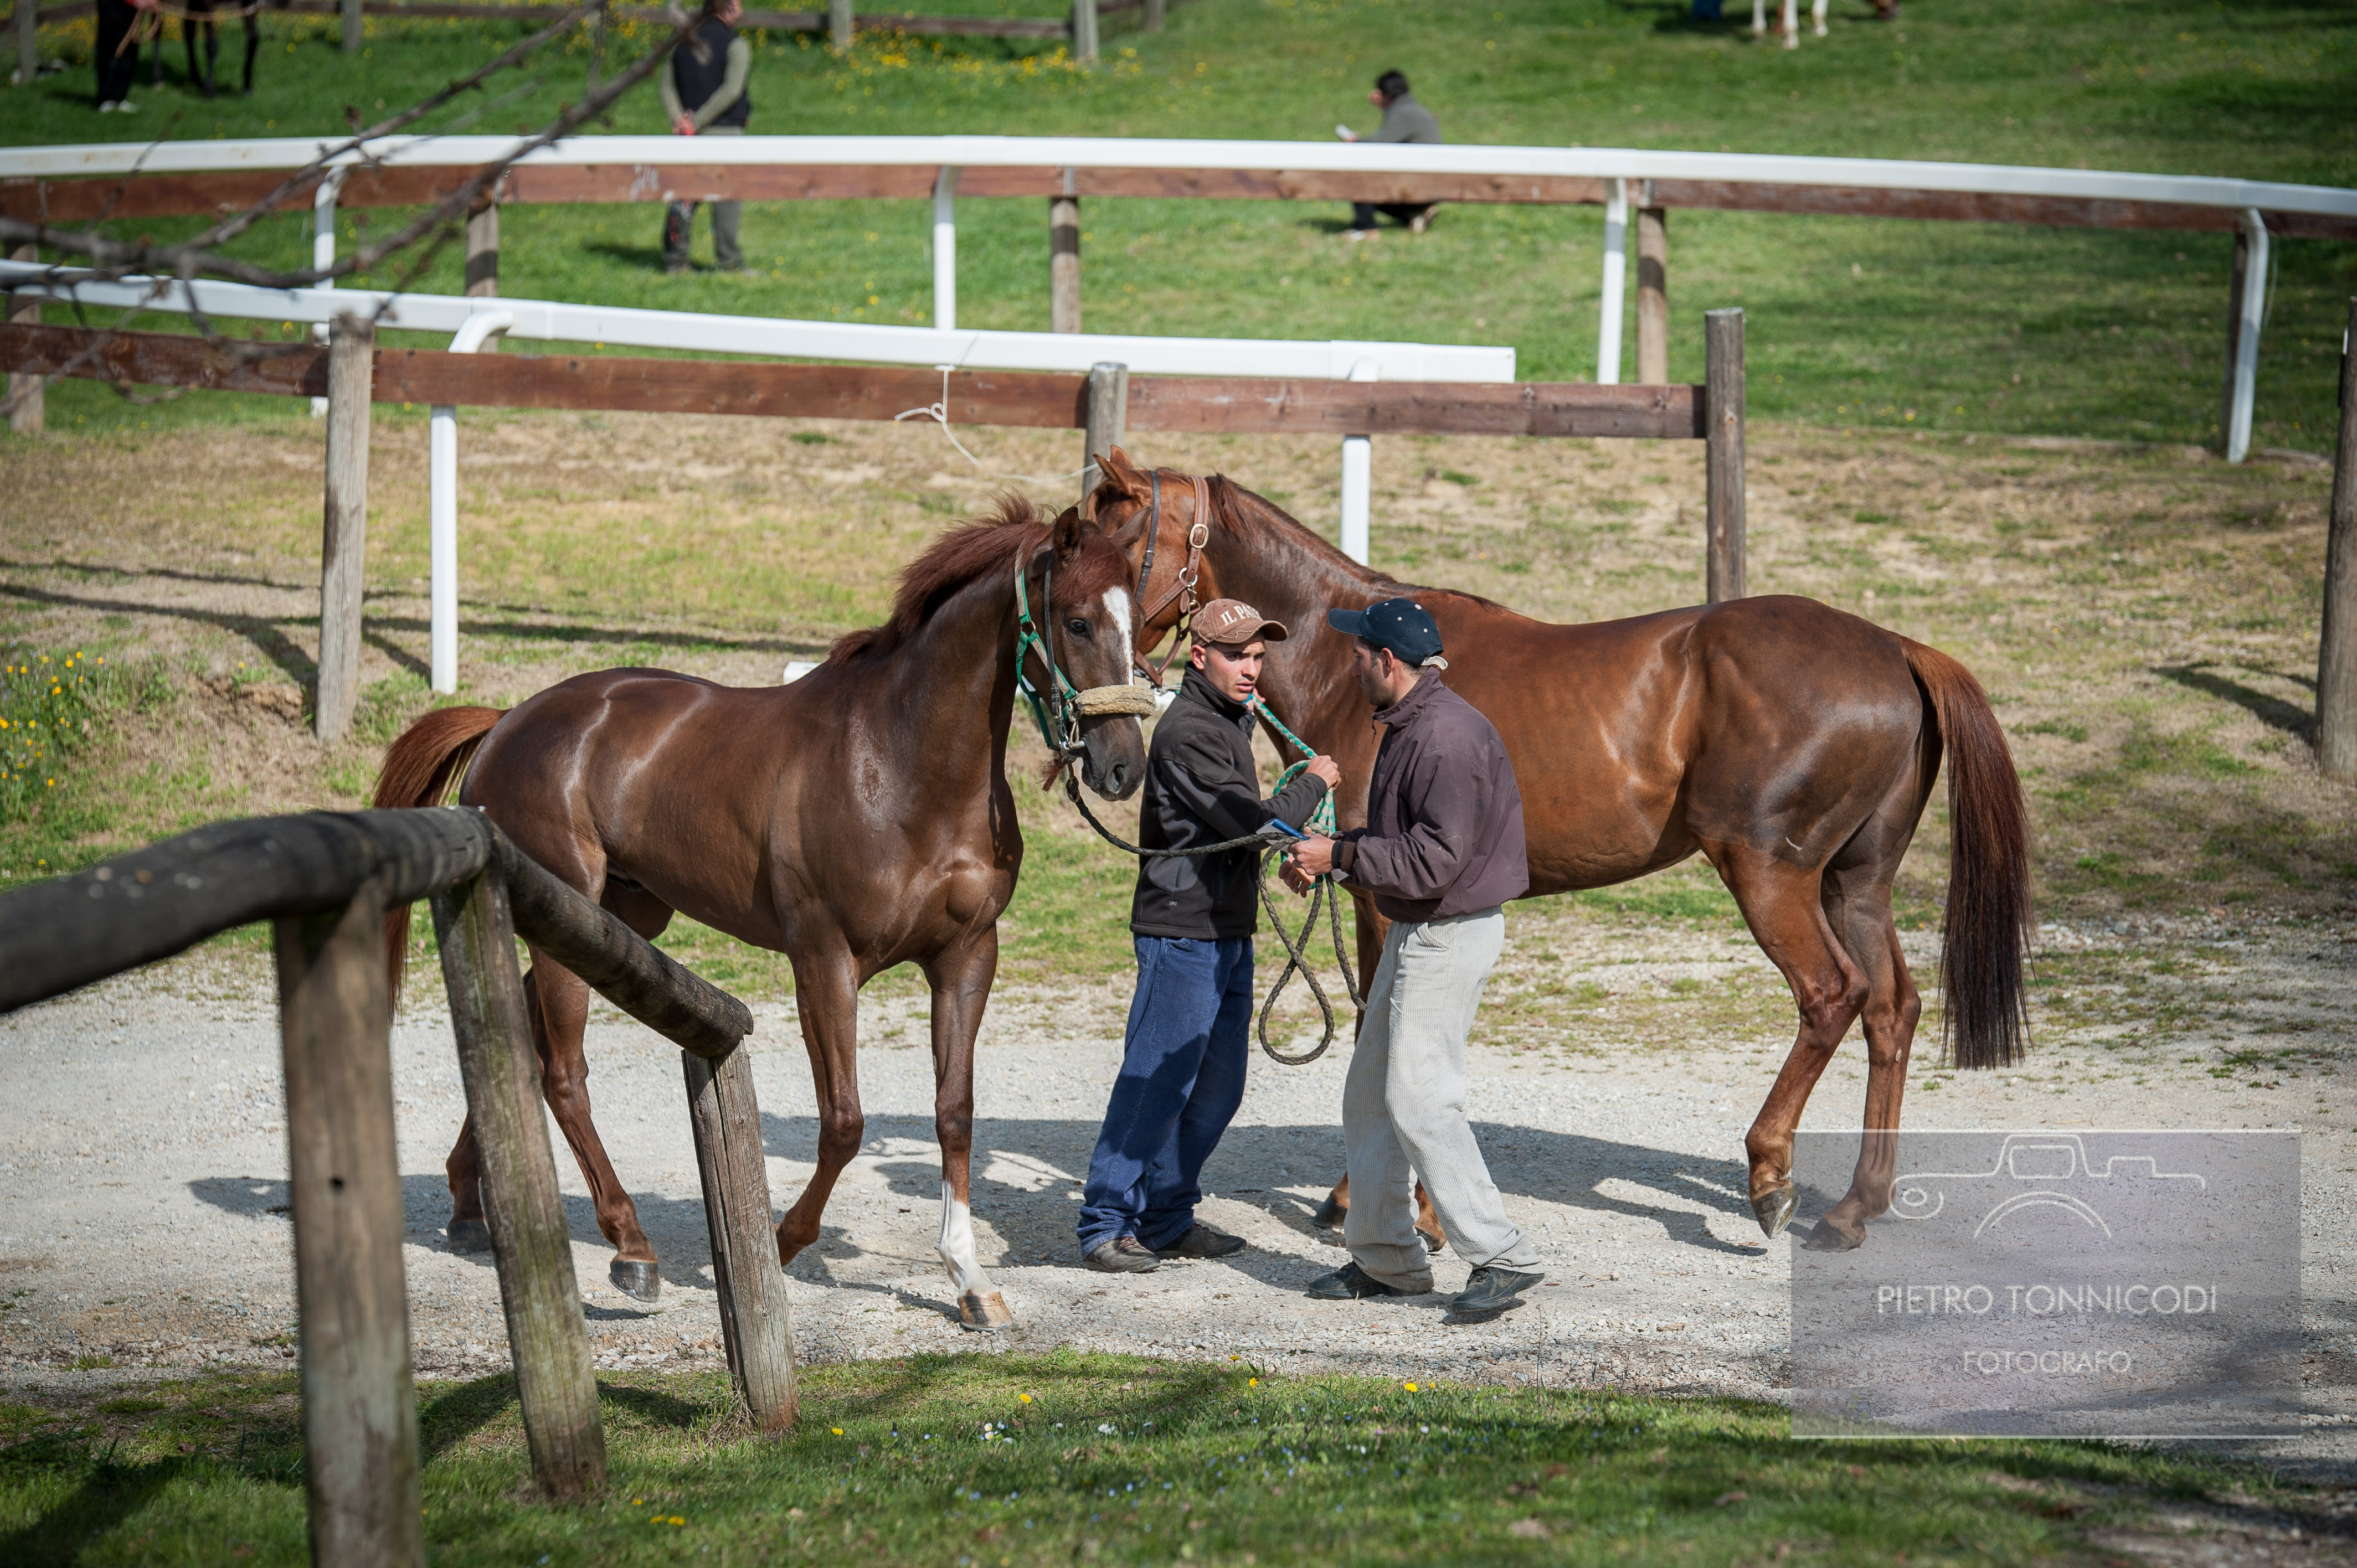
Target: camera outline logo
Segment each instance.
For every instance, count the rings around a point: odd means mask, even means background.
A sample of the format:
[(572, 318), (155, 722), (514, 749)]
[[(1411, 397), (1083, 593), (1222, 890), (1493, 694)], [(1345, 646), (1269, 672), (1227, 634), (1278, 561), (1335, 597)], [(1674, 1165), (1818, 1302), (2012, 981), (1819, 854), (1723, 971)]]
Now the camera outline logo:
[(2072, 1182), (2112, 1183), (2132, 1176), (2157, 1182), (2189, 1182), (2195, 1192), (2207, 1191), (2207, 1178), (2196, 1173), (2162, 1172), (2155, 1156), (2126, 1154), (2107, 1155), (2098, 1164), (2086, 1151), (2083, 1135), (2076, 1133), (2007, 1133), (1993, 1165), (1986, 1171), (1908, 1173), (1895, 1178), (1889, 1213), (1900, 1220), (1929, 1220), (1944, 1211), (1947, 1184), (2012, 1183), (1971, 1228), (1975, 1239), (2003, 1227), (2007, 1219), (2029, 1209), (2059, 1208), (2111, 1240), (2112, 1228), (2093, 1204), (2060, 1186)]

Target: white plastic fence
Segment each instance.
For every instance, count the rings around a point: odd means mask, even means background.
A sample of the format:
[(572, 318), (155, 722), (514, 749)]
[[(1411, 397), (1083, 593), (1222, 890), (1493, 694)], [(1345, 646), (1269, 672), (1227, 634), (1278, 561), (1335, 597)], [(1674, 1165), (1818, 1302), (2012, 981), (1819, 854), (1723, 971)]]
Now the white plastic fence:
[[(932, 232), (936, 329), (955, 328), (955, 192), (960, 170), (977, 166), (1213, 170), (1596, 178), (1609, 181), (1600, 292), (1598, 381), (1620, 380), (1630, 180), (1683, 180), (2166, 203), (2230, 209), (2255, 246), (2266, 242), (2262, 209), (2357, 220), (2357, 190), (2209, 177), (1935, 162), (1614, 148), (996, 136), (759, 136), (695, 139), (691, 151), (675, 136), (581, 136), (534, 151), (522, 161), (533, 166), (656, 166), (681, 162), (746, 166), (882, 166), (937, 167)], [(0, 148), (0, 179), (299, 168), (338, 144), (311, 137)], [(339, 164), (474, 167), (511, 156), (522, 141), (508, 136), (389, 137), (339, 156)], [(2255, 401), (2257, 342), (2255, 326), (2240, 333), (2226, 441), (2230, 460), (2245, 455)], [(2253, 324), (2265, 318), (2266, 270), (2255, 267), (2241, 307)], [(320, 231), (331, 247), (333, 191), (323, 186)]]
[[(494, 332), (519, 338), (817, 360), (1085, 373), (1098, 362), (1118, 362), (1142, 374), (1194, 374), (1324, 380), (1512, 382), (1516, 370), (1512, 348), (1366, 341), (1303, 341), (970, 331), (641, 310), (501, 297), (431, 295), (350, 289), (276, 290), (233, 283), (135, 277), (96, 282), (85, 273), (32, 263), (0, 261), (0, 292), (116, 308), (138, 307), (231, 319), (281, 320), (323, 326), (339, 313), (374, 315), (381, 328), (452, 333), (451, 350), (473, 353)], [(456, 691), (457, 637), (457, 457), (456, 408), (436, 404), (428, 421), (432, 686), (436, 693)], [(1372, 468), (1368, 438), (1355, 435), (1344, 441), (1341, 505), (1343, 541), (1357, 560), (1367, 559)]]

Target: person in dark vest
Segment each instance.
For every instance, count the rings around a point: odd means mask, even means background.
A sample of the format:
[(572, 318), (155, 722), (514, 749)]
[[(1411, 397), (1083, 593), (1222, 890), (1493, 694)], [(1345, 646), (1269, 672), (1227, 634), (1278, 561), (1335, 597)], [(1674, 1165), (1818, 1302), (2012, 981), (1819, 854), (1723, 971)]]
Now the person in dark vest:
[[(747, 87), (751, 58), (749, 43), (737, 33), (735, 24), (742, 16), (741, 0), (705, 0), (700, 25), (674, 51), (669, 70), (658, 73), (662, 104), (674, 134), (689, 135), (744, 135), (751, 107)], [(688, 272), (692, 223), (697, 202), (674, 200), (667, 208), (662, 240), (662, 262), (667, 274)], [(732, 199), (712, 202), (715, 259), (721, 271), (740, 272), (744, 264), (738, 241), (741, 203)]]
[[(1433, 113), (1412, 96), (1406, 77), (1396, 70), (1387, 70), (1380, 76), (1368, 100), (1383, 111), (1382, 125), (1369, 139), (1377, 144), (1441, 144), (1444, 140)], [(1356, 202), (1346, 239), (1355, 242), (1377, 236), (1377, 213), (1392, 217), (1419, 234), (1425, 231), (1437, 210), (1437, 203), (1385, 203)], [(1337, 126), (1338, 134), (1347, 143), (1362, 139), (1347, 126)]]
[[(1247, 1244), (1195, 1219), (1201, 1169), (1242, 1103), (1248, 1058), (1259, 879), (1256, 849), (1249, 845), (1203, 856), (1141, 859), (1131, 921), (1139, 972), (1120, 1066), (1085, 1185), (1076, 1229), (1082, 1260), (1091, 1270), (1119, 1273), (1151, 1273), (1163, 1260), (1224, 1258)], [(1298, 826), (1340, 779), (1338, 765), (1321, 755), (1271, 799), (1263, 799), (1252, 749), (1254, 692), (1268, 643), (1286, 639), (1286, 628), (1238, 601), (1222, 597), (1195, 610), (1189, 661), (1179, 693), (1155, 726), (1139, 822), (1139, 843), (1149, 849), (1187, 849), (1250, 837), (1275, 818)]]

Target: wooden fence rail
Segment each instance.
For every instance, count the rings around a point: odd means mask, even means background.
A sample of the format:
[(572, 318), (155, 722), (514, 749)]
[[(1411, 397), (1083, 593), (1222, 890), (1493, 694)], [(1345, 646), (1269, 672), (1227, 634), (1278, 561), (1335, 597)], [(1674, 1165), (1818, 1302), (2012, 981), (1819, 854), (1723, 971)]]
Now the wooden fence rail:
[(485, 816), (468, 810), (415, 810), (253, 819), (226, 822), (131, 853), (68, 877), (0, 895), (0, 1012), (11, 1011), (176, 953), (220, 931), (264, 918), (274, 922), (288, 1113), (306, 1454), (314, 1563), (410, 1568), (423, 1561), (416, 1420), (402, 1257), (404, 1207), (395, 1156), (383, 912), (425, 897), (433, 902), (534, 1479), (545, 1496), (578, 1498), (603, 1487), (606, 1464), (595, 1381), (514, 950), (519, 933), (685, 1052), (722, 1313), (738, 1387), (761, 1431), (784, 1430), (796, 1411), (791, 1338), (764, 1166), (743, 1130), (759, 1126), (749, 1063), (737, 1045), (753, 1026), (744, 1004), (688, 972), (521, 853)]

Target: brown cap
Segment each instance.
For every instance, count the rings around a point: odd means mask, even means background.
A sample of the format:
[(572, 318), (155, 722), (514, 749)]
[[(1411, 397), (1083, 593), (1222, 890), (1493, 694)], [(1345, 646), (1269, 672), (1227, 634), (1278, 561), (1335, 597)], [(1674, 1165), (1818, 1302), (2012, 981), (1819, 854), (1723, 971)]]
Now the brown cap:
[(1240, 647), (1256, 640), (1285, 641), (1288, 634), (1284, 624), (1263, 617), (1257, 609), (1233, 598), (1218, 598), (1201, 606), (1193, 613), (1192, 632), (1196, 642)]

